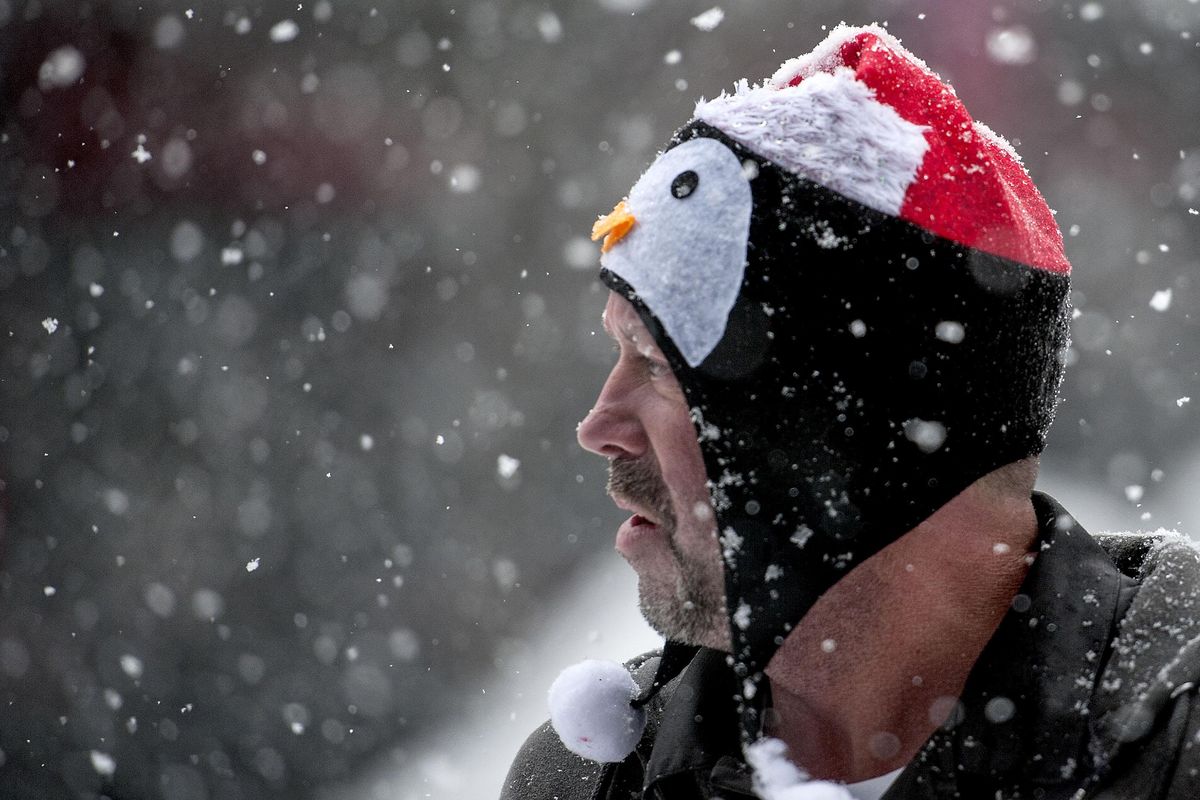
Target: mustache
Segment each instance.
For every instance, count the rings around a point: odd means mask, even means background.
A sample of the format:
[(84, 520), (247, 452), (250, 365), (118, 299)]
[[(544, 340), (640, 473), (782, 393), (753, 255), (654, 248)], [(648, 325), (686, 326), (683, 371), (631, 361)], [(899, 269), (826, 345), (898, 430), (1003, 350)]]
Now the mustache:
[(670, 528), (674, 528), (676, 522), (673, 511), (669, 490), (656, 463), (651, 458), (626, 459), (610, 459), (608, 469), (607, 493), (611, 496), (619, 496), (630, 502), (645, 508), (659, 521)]

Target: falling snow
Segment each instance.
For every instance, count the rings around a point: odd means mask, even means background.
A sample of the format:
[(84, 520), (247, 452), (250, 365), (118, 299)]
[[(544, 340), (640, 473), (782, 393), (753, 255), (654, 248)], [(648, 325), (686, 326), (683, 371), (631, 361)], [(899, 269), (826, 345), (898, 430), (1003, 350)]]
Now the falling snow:
[(130, 654), (125, 654), (120, 657), (119, 661), (122, 671), (130, 678), (136, 680), (142, 676), (144, 668), (143, 663), (138, 657)]
[(521, 464), (520, 460), (501, 453), (497, 459), (497, 472), (500, 477), (505, 479), (512, 478), (517, 472)]
[(276, 23), (270, 28), (269, 35), (270, 41), (277, 43), (283, 43), (292, 41), (299, 35), (300, 29), (298, 24), (294, 20), (286, 19)]
[(1025, 65), (1033, 62), (1036, 57), (1036, 43), (1032, 33), (1027, 27), (1017, 26), (995, 29), (989, 32), (986, 39), (987, 52), (992, 59), (999, 63), (1013, 65)]
[(75, 84), (83, 75), (87, 64), (82, 52), (72, 45), (64, 45), (54, 50), (47, 56), (38, 71), (38, 82), (43, 91), (66, 88)]
[(935, 332), (937, 338), (942, 341), (952, 344), (957, 344), (963, 341), (965, 334), (965, 329), (962, 323), (949, 320), (943, 320), (936, 325)]
[(91, 750), (89, 754), (90, 763), (95, 771), (100, 775), (106, 777), (112, 776), (116, 770), (116, 763), (112, 756), (100, 751), (95, 750)]
[(701, 31), (712, 31), (716, 29), (724, 19), (725, 15), (723, 10), (719, 7), (714, 7), (690, 19), (691, 24)]
[(947, 431), (943, 423), (933, 420), (922, 420), (916, 417), (904, 423), (904, 433), (907, 439), (914, 443), (922, 452), (931, 453), (941, 448), (947, 437)]
[(1172, 289), (1168, 288), (1164, 290), (1159, 290), (1155, 292), (1149, 303), (1150, 307), (1156, 311), (1161, 312), (1167, 311), (1170, 307), (1173, 293)]
[[(603, 626), (619, 607), (636, 617), (631, 574), (585, 593), (591, 570), (626, 567), (612, 552), (618, 515), (604, 493), (603, 461), (577, 447), (574, 425), (593, 404), (612, 355), (598, 316), (606, 296), (594, 278), (600, 245), (588, 240), (590, 221), (612, 208), (699, 99), (732, 84), (748, 52), (782, 62), (834, 20), (800, 19), (794, 6), (680, 8), (651, 0), (603, 0), (579, 4), (354, 4), (309, 0), (274, 7), (146, 4), (135, 14), (101, 2), (82, 18), (58, 3), (0, 1), (0, 65), (12, 102), (0, 138), (7, 213), (0, 228), (0, 294), (6, 398), (0, 426), (0, 505), (5, 511), (0, 570), (10, 620), (41, 620), (0, 633), (0, 674), (11, 689), (0, 761), (87, 789), (113, 779), (127, 796), (266, 798), (335, 791), (368, 797), (383, 774), (389, 796), (496, 797), (511, 751), (546, 715), (538, 699), (562, 663), (531, 656), (580, 643), (579, 657), (629, 658), (656, 644)], [(965, 80), (985, 77), (994, 101), (976, 114), (1012, 137), (1057, 213), (1075, 269), (1066, 380), (1043, 471), (1047, 481), (1088, 499), (1077, 512), (1107, 527), (1199, 526), (1200, 428), (1196, 423), (1197, 283), (1192, 255), (1200, 250), (1200, 149), (1185, 137), (1146, 134), (1194, 130), (1194, 103), (1144, 101), (1200, 87), (1195, 4), (1088, 2), (1033, 13), (988, 8), (965, 57), (934, 35), (948, 20), (936, 7), (880, 11), (904, 40), (929, 33), (921, 55)], [(932, 363), (988, 352), (987, 332), (957, 306), (922, 319), (923, 351), (907, 356)], [(840, 309), (832, 324), (847, 346), (880, 353), (890, 344), (885, 315), (865, 306)], [(896, 430), (894, 446), (916, 456), (961, 446), (932, 411)], [(691, 499), (678, 513), (719, 531), (723, 555), (752, 543)], [(852, 247), (861, 233), (843, 222), (812, 226), (811, 249)], [(706, 449), (732, 434), (729, 420), (697, 408), (693, 417)], [(45, 665), (70, 663), (83, 694), (64, 707)], [(827, 377), (796, 376), (769, 391), (800, 402)], [(822, 542), (810, 527), (778, 527), (783, 553)], [(743, 310), (771, 326), (800, 309), (774, 299)], [(791, 577), (779, 562), (757, 573), (781, 592)], [(741, 175), (758, 187), (770, 168), (746, 157)], [(971, 262), (971, 273), (989, 292), (1006, 290)], [(719, 506), (737, 497), (729, 482), (712, 492)], [(721, 481), (758, 479), (742, 464)], [(902, 254), (925, 271), (924, 251)]]

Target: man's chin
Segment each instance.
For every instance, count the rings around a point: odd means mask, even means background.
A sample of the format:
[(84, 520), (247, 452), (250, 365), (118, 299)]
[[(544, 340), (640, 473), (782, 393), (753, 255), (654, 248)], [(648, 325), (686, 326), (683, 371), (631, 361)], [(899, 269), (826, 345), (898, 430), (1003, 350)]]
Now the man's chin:
[(640, 601), (640, 611), (650, 627), (669, 640), (692, 646), (701, 646), (728, 652), (732, 650), (730, 634), (727, 621), (723, 612), (702, 611), (695, 605), (688, 609), (682, 602), (674, 599), (665, 602), (662, 598), (647, 598), (643, 592)]

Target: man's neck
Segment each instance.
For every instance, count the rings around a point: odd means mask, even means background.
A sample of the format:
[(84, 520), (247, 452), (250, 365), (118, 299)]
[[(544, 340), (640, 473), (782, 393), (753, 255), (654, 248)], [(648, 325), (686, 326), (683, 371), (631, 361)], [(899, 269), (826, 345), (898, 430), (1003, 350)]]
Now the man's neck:
[(822, 597), (795, 628), (768, 667), (773, 703), (766, 732), (786, 742), (791, 760), (817, 778), (857, 782), (894, 770), (910, 761), (936, 728), (951, 715), (970, 671), (1008, 609), (1029, 568), (1037, 536), (1037, 520), (1030, 500), (1002, 499), (974, 484), (920, 525), (853, 570)]

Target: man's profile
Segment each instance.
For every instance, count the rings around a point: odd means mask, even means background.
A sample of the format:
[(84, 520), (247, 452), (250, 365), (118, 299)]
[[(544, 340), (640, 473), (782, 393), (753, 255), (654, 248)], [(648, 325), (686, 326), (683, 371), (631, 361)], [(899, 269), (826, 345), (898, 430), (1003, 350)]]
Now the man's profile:
[(951, 89), (882, 28), (841, 27), (809, 54), (787, 62), (769, 80), (705, 102), (594, 233), (603, 240), (601, 278), (610, 290), (603, 325), (616, 344), (618, 359), (579, 431), (580, 444), (610, 461), (609, 494), (632, 515), (616, 534), (616, 548), (638, 574), (642, 613), (666, 639), (664, 650), (628, 664), (636, 684), (631, 703), (647, 721), (631, 750), (603, 765), (579, 757), (574, 742), (547, 726), (531, 735), (506, 780), (504, 798), (975, 798), (1200, 798), (1200, 709), (1193, 703), (1200, 674), (1200, 617), (1195, 606), (1200, 554), (1180, 536), (1091, 537), (1052, 498), (1032, 491), (1063, 372), (1070, 269), (1052, 214), (1009, 144), (971, 117)]

